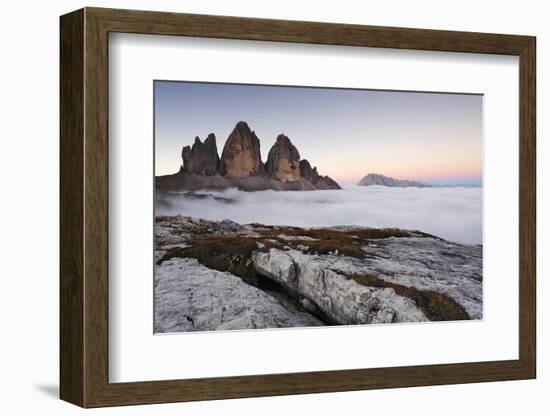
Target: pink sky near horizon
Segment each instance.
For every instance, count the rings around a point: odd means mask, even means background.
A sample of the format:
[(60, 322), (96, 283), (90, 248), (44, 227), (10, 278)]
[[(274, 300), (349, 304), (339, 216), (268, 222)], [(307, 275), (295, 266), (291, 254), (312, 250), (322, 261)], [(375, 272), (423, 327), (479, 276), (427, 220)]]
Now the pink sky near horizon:
[(337, 180), (347, 183), (357, 182), (361, 178), (369, 173), (378, 173), (398, 179), (403, 179), (425, 181), (439, 181), (463, 179), (466, 180), (476, 180), (482, 177), (482, 160), (453, 160), (450, 156), (444, 159), (437, 157), (430, 159), (415, 160), (408, 163), (402, 159), (367, 160), (354, 163), (349, 161), (343, 161), (332, 166), (322, 167), (319, 166), (319, 170), (332, 177)]
[(181, 165), (181, 147), (192, 144), (196, 135), (203, 139), (212, 132), (216, 135), (218, 151), (220, 155), (226, 140), (236, 123), (241, 120), (246, 121), (259, 138), (263, 162), (267, 161), (267, 154), (278, 134), (285, 133), (297, 148), (302, 159), (307, 159), (323, 175), (327, 175), (342, 183), (355, 183), (368, 173), (376, 173), (400, 179), (457, 183), (463, 181), (481, 184), (483, 163), (482, 158), (483, 138), (482, 95), (369, 90), (352, 90), (328, 88), (310, 88), (229, 84), (173, 82), (162, 81), (155, 84), (155, 167), (157, 175), (176, 173)]

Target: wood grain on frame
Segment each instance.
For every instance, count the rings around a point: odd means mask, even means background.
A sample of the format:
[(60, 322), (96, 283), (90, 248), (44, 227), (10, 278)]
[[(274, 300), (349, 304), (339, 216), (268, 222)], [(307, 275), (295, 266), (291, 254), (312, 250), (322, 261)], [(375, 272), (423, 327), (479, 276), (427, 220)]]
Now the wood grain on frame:
[(84, 185), (83, 180), (84, 163), (83, 156), (84, 121), (83, 107), (84, 103), (84, 11), (80, 10), (61, 18), (60, 31), (60, 110), (61, 116), (60, 127), (60, 302), (60, 395), (62, 399), (81, 405), (84, 405), (83, 379), (85, 371), (83, 358), (84, 338), (84, 317), (83, 312), (84, 296), (83, 285), (84, 279), (83, 268), (84, 238), (83, 217), (84, 213), (83, 206)]
[[(535, 289), (536, 208), (535, 171), (535, 53), (535, 37), (524, 36), (351, 25), (109, 9), (85, 8), (61, 17), (61, 82), (60, 101), (61, 161), (60, 326), (60, 394), (62, 399), (83, 407), (90, 407), (327, 392), (535, 378), (536, 374)], [(518, 360), (331, 371), (128, 383), (109, 383), (108, 374), (108, 32), (115, 32), (288, 42), (513, 55), (520, 57), (520, 144), (520, 266), (519, 273), (520, 339)]]

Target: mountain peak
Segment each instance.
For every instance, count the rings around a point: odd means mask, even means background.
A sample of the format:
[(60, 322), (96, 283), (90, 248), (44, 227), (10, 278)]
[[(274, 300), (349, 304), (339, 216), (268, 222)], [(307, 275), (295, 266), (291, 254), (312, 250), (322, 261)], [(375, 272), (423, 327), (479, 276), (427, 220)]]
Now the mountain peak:
[(295, 182), (299, 181), (301, 177), (300, 170), (300, 155), (297, 149), (286, 135), (280, 133), (269, 152), (266, 164), (266, 173), (273, 178), (285, 182)]
[(339, 185), (329, 177), (319, 175), (316, 167), (312, 168), (307, 160), (302, 160), (299, 151), (286, 134), (282, 133), (278, 135), (268, 154), (268, 158), (264, 166), (260, 151), (260, 142), (256, 134), (245, 121), (238, 121), (226, 141), (221, 154), (221, 159), (218, 155), (215, 135), (210, 132), (203, 143), (197, 135), (192, 146), (187, 145), (182, 148), (182, 154), (183, 163), (179, 173), (175, 175), (169, 175), (157, 178), (157, 186), (166, 189), (189, 189), (216, 188), (221, 189), (231, 187), (247, 190), (296, 190), (341, 189)]
[(365, 176), (359, 181), (358, 185), (363, 186), (368, 186), (377, 185), (391, 187), (430, 187), (430, 185), (419, 181), (409, 180), (397, 179), (387, 176), (380, 174), (374, 173), (370, 173)]
[(182, 156), (183, 164), (181, 170), (186, 172), (204, 175), (214, 175), (218, 173), (219, 169), (219, 159), (217, 151), (216, 140), (215, 136), (211, 133), (203, 143), (198, 136), (196, 136), (192, 147), (188, 146), (184, 146), (182, 150)]
[(250, 128), (247, 122), (243, 121), (239, 121), (235, 126), (234, 129), (235, 129), (242, 132), (246, 134), (252, 133), (253, 132)]
[(225, 176), (234, 177), (243, 177), (259, 175), (263, 173), (263, 164), (261, 160), (260, 147), (260, 143), (255, 133), (251, 130), (245, 121), (238, 122), (226, 141), (222, 152), (221, 161), (221, 174)]
[(204, 142), (205, 145), (210, 146), (216, 146), (216, 138), (214, 134), (215, 133), (210, 133), (207, 137)]

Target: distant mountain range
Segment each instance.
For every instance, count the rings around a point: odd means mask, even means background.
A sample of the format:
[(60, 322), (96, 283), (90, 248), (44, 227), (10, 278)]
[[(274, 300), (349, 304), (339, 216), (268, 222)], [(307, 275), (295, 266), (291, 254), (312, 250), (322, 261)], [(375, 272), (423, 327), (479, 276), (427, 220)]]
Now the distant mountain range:
[(417, 187), (421, 188), (430, 187), (434, 188), (445, 187), (478, 187), (481, 185), (471, 184), (431, 184), (419, 181), (410, 180), (398, 179), (375, 173), (369, 173), (360, 180), (358, 184), (360, 186), (369, 186), (376, 185), (390, 187)]
[(370, 173), (365, 176), (359, 181), (358, 185), (362, 186), (366, 186), (377, 185), (391, 187), (431, 187), (431, 185), (418, 181), (397, 179), (379, 174), (374, 173)]
[(301, 190), (342, 189), (331, 177), (319, 175), (316, 167), (312, 167), (306, 159), (301, 159), (299, 151), (285, 134), (280, 134), (271, 148), (266, 163), (262, 162), (259, 139), (246, 122), (240, 121), (236, 125), (226, 141), (220, 157), (217, 151), (216, 138), (213, 133), (209, 134), (203, 143), (197, 136), (192, 146), (184, 146), (182, 150), (182, 165), (179, 172), (171, 175), (158, 176), (155, 178), (156, 188), (162, 190), (183, 190), (192, 191), (200, 189), (222, 189), (234, 187), (247, 191), (271, 190)]

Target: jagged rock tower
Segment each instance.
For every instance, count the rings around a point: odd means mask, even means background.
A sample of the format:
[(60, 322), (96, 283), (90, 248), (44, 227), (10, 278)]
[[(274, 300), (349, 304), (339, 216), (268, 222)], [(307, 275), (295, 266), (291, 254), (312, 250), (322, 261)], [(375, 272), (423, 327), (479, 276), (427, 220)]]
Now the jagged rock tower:
[(260, 143), (254, 131), (251, 130), (246, 122), (240, 121), (235, 127), (225, 143), (221, 157), (220, 173), (224, 176), (231, 177), (245, 177), (262, 175), (264, 172), (264, 167), (261, 159), (260, 148)]
[(203, 175), (215, 175), (219, 173), (220, 160), (218, 156), (215, 134), (210, 133), (203, 144), (197, 136), (192, 147), (188, 146), (183, 147), (182, 152), (182, 158), (183, 160), (182, 171), (192, 173)]
[(297, 182), (301, 179), (300, 164), (300, 155), (297, 149), (286, 135), (280, 134), (277, 138), (275, 143), (270, 150), (266, 164), (266, 174), (272, 178), (285, 182)]
[(339, 185), (329, 177), (319, 175), (316, 167), (312, 168), (307, 160), (301, 160), (299, 151), (285, 134), (279, 134), (269, 152), (266, 164), (262, 162), (259, 139), (246, 122), (240, 121), (235, 126), (225, 143), (220, 158), (218, 155), (215, 135), (211, 132), (203, 142), (197, 136), (192, 146), (183, 146), (181, 154), (183, 161), (179, 172), (172, 175), (157, 176), (155, 182), (158, 189), (173, 190), (224, 189), (235, 187), (242, 190), (253, 191), (272, 189), (280, 191), (291, 190), (341, 189)]

